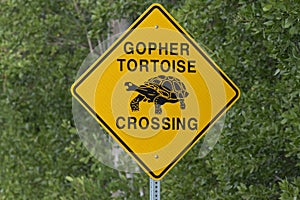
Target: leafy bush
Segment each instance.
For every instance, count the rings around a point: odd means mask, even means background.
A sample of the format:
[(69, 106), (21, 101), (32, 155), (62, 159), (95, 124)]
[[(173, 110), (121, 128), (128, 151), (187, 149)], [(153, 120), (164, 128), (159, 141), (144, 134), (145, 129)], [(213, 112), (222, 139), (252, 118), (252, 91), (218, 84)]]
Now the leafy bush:
[[(8, 1), (1, 1), (0, 32), (0, 85), (1, 128), (0, 141), (0, 199), (146, 199), (148, 195), (148, 177), (144, 174), (136, 174), (129, 177), (126, 173), (118, 172), (103, 165), (96, 160), (85, 150), (78, 137), (72, 120), (70, 87), (80, 64), (92, 48), (109, 34), (108, 23), (110, 19), (126, 18), (131, 22), (150, 5), (151, 1), (63, 1)], [(193, 148), (162, 181), (162, 199), (299, 199), (300, 143), (299, 107), (300, 87), (300, 22), (300, 2), (291, 0), (287, 1), (234, 1), (224, 0), (206, 1), (190, 0), (177, 2), (164, 0), (162, 3), (188, 32), (194, 37), (241, 89), (241, 98), (227, 114), (226, 123), (220, 141), (206, 158), (199, 158), (199, 149)]]

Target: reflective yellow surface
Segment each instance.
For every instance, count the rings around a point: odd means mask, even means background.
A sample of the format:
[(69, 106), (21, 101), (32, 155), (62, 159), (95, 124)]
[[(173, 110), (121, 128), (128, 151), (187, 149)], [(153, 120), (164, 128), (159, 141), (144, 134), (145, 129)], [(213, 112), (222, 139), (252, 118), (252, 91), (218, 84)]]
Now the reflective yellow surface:
[[(73, 85), (71, 90), (73, 95), (95, 118), (128, 153), (134, 158), (150, 177), (156, 180), (161, 179), (204, 134), (212, 125), (239, 97), (239, 90), (234, 84), (170, 15), (160, 4), (152, 4), (131, 26)], [(155, 102), (160, 100), (164, 103), (160, 107), (162, 112), (158, 113)], [(135, 85), (138, 89), (127, 91), (129, 82)], [(136, 97), (143, 99), (136, 103)], [(184, 101), (185, 107), (179, 102)], [(169, 84), (169, 88), (163, 87)], [(133, 110), (137, 106), (139, 110)]]

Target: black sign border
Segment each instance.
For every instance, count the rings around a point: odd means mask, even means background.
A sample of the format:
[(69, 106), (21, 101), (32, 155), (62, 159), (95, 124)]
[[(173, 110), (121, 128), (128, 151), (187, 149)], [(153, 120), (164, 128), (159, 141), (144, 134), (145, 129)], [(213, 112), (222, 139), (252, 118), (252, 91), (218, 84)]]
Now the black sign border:
[[(239, 91), (225, 75), (224, 73), (219, 70), (217, 66), (213, 63), (191, 38), (187, 35), (185, 33), (163, 9), (159, 5), (155, 5), (147, 11), (131, 28), (122, 38), (118, 40), (116, 44), (107, 52), (105, 54), (93, 67), (93, 68), (88, 71), (77, 83), (73, 88), (73, 92), (76, 96), (85, 106), (101, 123), (101, 125), (104, 125), (105, 127), (126, 149), (151, 175), (152, 176), (157, 179), (161, 179), (168, 171), (186, 152), (208, 129), (226, 110), (226, 108), (231, 106), (232, 103), (236, 101), (239, 97)], [(77, 87), (106, 59), (121, 43), (123, 41), (130, 35), (147, 16), (152, 13), (157, 8), (181, 34), (182, 33), (184, 36), (193, 46), (205, 59), (214, 69), (226, 82), (235, 91), (235, 95), (220, 111), (197, 135), (175, 158), (161, 173), (157, 175), (152, 172), (149, 168), (131, 149), (110, 127), (78, 94), (76, 91)]]

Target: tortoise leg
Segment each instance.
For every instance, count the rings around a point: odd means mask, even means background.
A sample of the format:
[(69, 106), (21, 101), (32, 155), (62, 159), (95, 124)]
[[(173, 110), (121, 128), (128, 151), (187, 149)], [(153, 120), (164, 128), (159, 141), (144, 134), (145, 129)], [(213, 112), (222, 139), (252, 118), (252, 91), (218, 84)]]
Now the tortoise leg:
[(133, 99), (130, 103), (131, 110), (134, 112), (135, 111), (139, 111), (139, 102), (144, 101), (142, 100), (146, 97), (144, 96), (139, 94), (138, 96)]
[(160, 114), (162, 113), (162, 109), (161, 106), (166, 103), (166, 99), (161, 97), (158, 97), (154, 99), (155, 108), (155, 112), (156, 114)]
[(180, 107), (181, 109), (185, 109), (186, 107), (185, 103), (183, 99), (178, 100), (180, 101)]
[(160, 104), (155, 104), (155, 113), (157, 114), (161, 114), (162, 113), (162, 109)]

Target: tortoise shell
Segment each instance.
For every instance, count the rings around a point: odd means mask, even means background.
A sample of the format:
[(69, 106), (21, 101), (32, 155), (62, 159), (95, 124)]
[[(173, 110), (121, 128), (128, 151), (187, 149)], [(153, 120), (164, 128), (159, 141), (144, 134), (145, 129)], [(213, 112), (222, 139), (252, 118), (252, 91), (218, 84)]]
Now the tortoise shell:
[[(158, 92), (163, 94), (166, 92), (168, 93), (163, 96), (166, 96), (170, 97), (172, 96), (171, 93), (174, 93), (178, 99), (182, 99), (188, 96), (189, 93), (188, 93), (184, 84), (179, 79), (172, 76), (168, 76), (160, 75), (161, 76), (154, 77), (145, 82), (145, 85), (156, 85), (160, 87), (157, 87)], [(160, 90), (164, 89), (163, 90), (165, 91), (158, 91)]]

